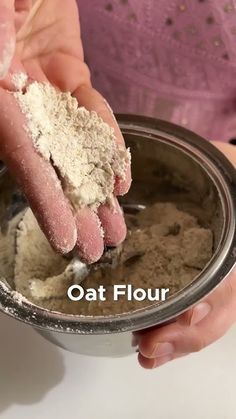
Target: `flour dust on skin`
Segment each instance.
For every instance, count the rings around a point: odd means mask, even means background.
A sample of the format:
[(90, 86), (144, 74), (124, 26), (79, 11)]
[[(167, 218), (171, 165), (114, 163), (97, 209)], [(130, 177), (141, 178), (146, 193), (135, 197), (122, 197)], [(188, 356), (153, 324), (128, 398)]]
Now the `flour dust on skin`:
[[(16, 291), (35, 304), (50, 310), (72, 314), (89, 316), (119, 314), (136, 310), (149, 305), (150, 301), (128, 301), (124, 297), (115, 302), (112, 297), (112, 289), (115, 284), (130, 284), (135, 288), (169, 288), (171, 295), (190, 283), (201, 271), (212, 257), (212, 231), (200, 226), (196, 218), (185, 212), (179, 210), (173, 203), (157, 203), (134, 217), (126, 217), (129, 230), (126, 240), (117, 250), (119, 254), (119, 262), (114, 269), (94, 269), (83, 282), (83, 287), (97, 289), (102, 283), (107, 289), (106, 301), (92, 301), (82, 300), (78, 303), (70, 301), (67, 296), (67, 290), (74, 280), (74, 274), (70, 267), (70, 260), (54, 252), (46, 239), (30, 209), (11, 220), (7, 236), (0, 233), (0, 278), (4, 278)], [(26, 81), (22, 74), (14, 81), (19, 90), (13, 93), (27, 119), (27, 124), (25, 128), (30, 135), (37, 151), (48, 161), (52, 162), (58, 173), (65, 193), (74, 209), (89, 207), (96, 211), (100, 204), (112, 201), (114, 185), (116, 176), (124, 179), (127, 167), (130, 162), (130, 152), (117, 144), (113, 130), (95, 113), (78, 106), (77, 100), (68, 93), (59, 92), (48, 83), (33, 83), (25, 88)]]
[[(75, 210), (85, 207), (89, 207), (96, 211), (99, 205), (108, 202), (112, 203), (115, 178), (125, 179), (127, 168), (130, 163), (130, 152), (116, 142), (114, 130), (99, 117), (96, 112), (90, 112), (83, 107), (79, 107), (77, 100), (68, 92), (60, 92), (49, 83), (42, 83), (34, 82), (27, 86), (25, 92), (19, 89), (14, 95), (27, 119), (27, 131), (30, 135), (37, 151), (48, 161), (52, 162), (59, 174), (64, 192), (68, 198)], [(18, 76), (15, 81), (19, 87), (24, 84), (25, 80)]]

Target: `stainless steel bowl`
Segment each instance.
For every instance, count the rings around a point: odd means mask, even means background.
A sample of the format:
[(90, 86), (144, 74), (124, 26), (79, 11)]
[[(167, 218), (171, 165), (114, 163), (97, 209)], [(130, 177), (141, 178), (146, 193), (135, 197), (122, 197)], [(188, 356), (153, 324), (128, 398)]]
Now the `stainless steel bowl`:
[[(236, 171), (226, 158), (211, 144), (190, 131), (163, 121), (137, 116), (119, 115), (119, 122), (127, 144), (131, 149), (132, 157), (133, 185), (128, 195), (121, 200), (124, 204), (139, 204), (148, 205), (157, 201), (167, 201), (176, 202), (178, 206), (191, 212), (195, 206), (190, 203), (199, 203), (200, 210), (196, 214), (202, 224), (210, 227), (214, 233), (214, 254), (209, 264), (193, 282), (161, 304), (151, 306), (129, 314), (104, 317), (84, 317), (55, 313), (32, 305), (15, 297), (10, 282), (9, 287), (0, 283), (0, 307), (1, 311), (32, 326), (42, 335), (59, 346), (71, 351), (89, 355), (108, 356), (123, 356), (136, 351), (133, 341), (133, 332), (169, 322), (210, 293), (231, 271), (236, 261)], [(9, 196), (5, 203), (1, 202), (0, 223), (3, 227), (11, 207), (15, 211), (26, 205), (6, 171), (1, 173), (0, 192), (7, 191)]]

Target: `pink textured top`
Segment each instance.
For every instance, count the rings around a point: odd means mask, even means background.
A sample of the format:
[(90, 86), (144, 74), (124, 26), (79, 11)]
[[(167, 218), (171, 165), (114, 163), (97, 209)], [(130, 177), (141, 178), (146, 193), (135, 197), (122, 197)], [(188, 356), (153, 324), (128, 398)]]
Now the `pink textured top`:
[(236, 138), (236, 1), (230, 0), (78, 0), (81, 22), (83, 42), (86, 60), (90, 68), (94, 87), (98, 89), (110, 103), (115, 112), (135, 113), (162, 118), (187, 127), (209, 139), (228, 141), (232, 138)]

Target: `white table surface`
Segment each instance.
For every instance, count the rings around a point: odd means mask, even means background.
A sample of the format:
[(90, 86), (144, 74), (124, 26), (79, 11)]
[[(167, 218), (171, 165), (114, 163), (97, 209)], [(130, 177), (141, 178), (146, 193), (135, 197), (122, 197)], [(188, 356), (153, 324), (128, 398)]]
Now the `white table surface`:
[(119, 359), (92, 358), (69, 353), (58, 348), (45, 340), (32, 329), (1, 314), (0, 319), (0, 415), (1, 419), (78, 419), (143, 419), (147, 418), (164, 419), (236, 419), (236, 328), (232, 329), (223, 339), (202, 352), (170, 363), (157, 370), (145, 371), (138, 366), (135, 356)]

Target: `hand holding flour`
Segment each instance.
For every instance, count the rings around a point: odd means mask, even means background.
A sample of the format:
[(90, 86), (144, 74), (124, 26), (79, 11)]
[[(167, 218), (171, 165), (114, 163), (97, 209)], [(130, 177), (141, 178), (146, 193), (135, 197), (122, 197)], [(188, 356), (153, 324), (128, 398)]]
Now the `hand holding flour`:
[[(82, 209), (74, 216), (60, 186), (57, 182), (53, 167), (36, 152), (31, 141), (24, 130), (25, 120), (14, 98), (6, 89), (15, 90), (12, 81), (12, 73), (26, 73), (31, 80), (48, 81), (63, 91), (71, 91), (81, 105), (90, 110), (95, 110), (110, 126), (114, 127), (116, 137), (118, 142), (123, 144), (123, 139), (113, 115), (104, 99), (91, 87), (88, 68), (84, 62), (81, 42), (78, 16), (76, 4), (73, 0), (68, 0), (65, 8), (60, 8), (60, 1), (13, 1), (3, 0), (0, 7), (0, 17), (3, 21), (0, 34), (0, 68), (1, 86), (0, 91), (1, 109), (0, 130), (1, 136), (0, 157), (6, 164), (22, 187), (43, 231), (54, 248), (61, 253), (68, 253), (76, 244), (83, 259), (92, 262), (99, 259), (103, 252), (104, 244), (115, 245), (124, 240), (126, 229), (123, 217), (116, 201), (117, 211), (112, 211), (108, 205), (103, 205), (98, 208), (97, 214), (88, 208)], [(125, 182), (117, 179), (115, 186), (115, 195), (125, 194), (129, 188), (131, 180), (130, 170), (128, 170)], [(101, 235), (100, 222), (104, 231), (104, 239)], [(17, 34), (15, 43), (15, 29)]]

